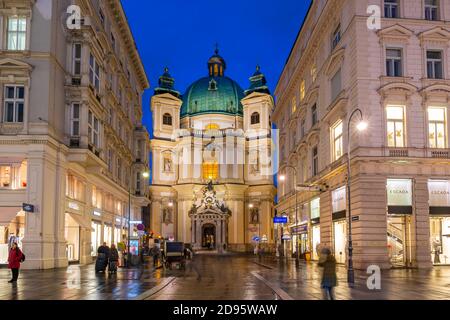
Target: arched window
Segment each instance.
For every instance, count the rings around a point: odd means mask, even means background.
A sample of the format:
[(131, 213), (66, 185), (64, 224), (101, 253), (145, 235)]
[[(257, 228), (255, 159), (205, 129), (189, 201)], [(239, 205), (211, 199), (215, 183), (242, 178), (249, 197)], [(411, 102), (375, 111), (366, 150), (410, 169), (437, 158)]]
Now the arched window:
[(254, 112), (251, 116), (251, 123), (252, 125), (259, 124), (260, 122), (260, 114), (258, 112)]
[(172, 125), (172, 116), (169, 114), (167, 113), (163, 115), (163, 125), (173, 126)]

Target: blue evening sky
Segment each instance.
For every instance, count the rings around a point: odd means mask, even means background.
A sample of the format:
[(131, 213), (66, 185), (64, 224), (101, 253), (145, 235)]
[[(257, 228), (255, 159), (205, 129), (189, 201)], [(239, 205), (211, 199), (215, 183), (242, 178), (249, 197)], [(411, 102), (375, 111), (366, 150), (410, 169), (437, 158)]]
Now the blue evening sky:
[(145, 93), (143, 104), (144, 112), (144, 123), (151, 133), (152, 124), (150, 108), (150, 99), (164, 68), (169, 67), (171, 75), (175, 78), (176, 89), (182, 93), (191, 83), (207, 74), (207, 61), (214, 51), (217, 42), (221, 53), (227, 63), (226, 75), (237, 81), (244, 89), (248, 88), (249, 78), (253, 73), (257, 64), (261, 65), (261, 70), (266, 76), (270, 87), (273, 92), (310, 4), (309, 0), (166, 0), (121, 0), (126, 13), (148, 76), (152, 87)]

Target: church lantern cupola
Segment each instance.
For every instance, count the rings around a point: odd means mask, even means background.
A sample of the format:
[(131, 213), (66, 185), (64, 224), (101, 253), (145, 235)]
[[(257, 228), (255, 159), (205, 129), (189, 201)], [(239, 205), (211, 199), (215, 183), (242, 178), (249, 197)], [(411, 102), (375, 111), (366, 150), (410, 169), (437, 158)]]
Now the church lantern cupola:
[(181, 96), (179, 92), (175, 90), (174, 85), (175, 81), (173, 77), (169, 74), (169, 69), (166, 67), (162, 76), (160, 76), (158, 84), (160, 85), (155, 89), (155, 95), (159, 95), (161, 94), (168, 93), (173, 95), (178, 98)]
[(226, 63), (224, 59), (219, 55), (219, 51), (217, 47), (216, 46), (215, 54), (209, 59), (208, 64), (209, 76), (212, 77), (222, 77), (224, 76), (224, 72), (226, 68)]
[(257, 64), (255, 73), (249, 78), (250, 80), (250, 85), (249, 89), (245, 91), (245, 95), (247, 96), (254, 92), (264, 93), (266, 94), (270, 94), (270, 91), (267, 85), (267, 81), (264, 74), (260, 71), (260, 66), (258, 65)]

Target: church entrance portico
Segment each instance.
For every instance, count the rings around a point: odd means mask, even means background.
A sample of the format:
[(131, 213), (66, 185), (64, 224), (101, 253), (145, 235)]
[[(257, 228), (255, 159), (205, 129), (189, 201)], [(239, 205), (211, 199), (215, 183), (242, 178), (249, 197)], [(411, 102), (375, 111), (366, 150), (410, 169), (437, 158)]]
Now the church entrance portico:
[(191, 234), (192, 243), (194, 250), (207, 249), (215, 249), (220, 253), (226, 251), (228, 244), (228, 220), (231, 215), (231, 211), (226, 207), (224, 203), (217, 200), (215, 192), (211, 182), (203, 190), (203, 198), (195, 203), (194, 204), (189, 213), (192, 223)]

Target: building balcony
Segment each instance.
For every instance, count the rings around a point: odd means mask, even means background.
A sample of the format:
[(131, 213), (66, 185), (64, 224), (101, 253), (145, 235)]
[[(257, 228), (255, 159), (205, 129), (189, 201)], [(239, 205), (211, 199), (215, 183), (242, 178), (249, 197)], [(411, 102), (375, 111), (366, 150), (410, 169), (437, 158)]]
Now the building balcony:
[(69, 153), (67, 159), (70, 162), (74, 162), (88, 168), (91, 173), (95, 173), (102, 174), (107, 171), (107, 165), (100, 157), (101, 151), (91, 146), (87, 149), (77, 149), (73, 148), (69, 149)]

